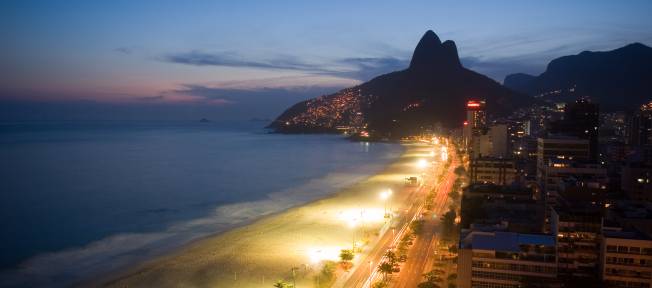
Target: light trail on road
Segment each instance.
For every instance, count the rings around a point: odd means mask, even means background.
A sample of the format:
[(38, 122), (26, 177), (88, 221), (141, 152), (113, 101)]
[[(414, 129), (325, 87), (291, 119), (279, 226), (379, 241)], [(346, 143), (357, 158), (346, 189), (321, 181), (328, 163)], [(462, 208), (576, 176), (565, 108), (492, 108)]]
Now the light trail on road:
[[(397, 232), (392, 235), (386, 233), (378, 242), (364, 259), (361, 259), (360, 264), (368, 263), (379, 264), (387, 260), (385, 253), (388, 249), (396, 247), (407, 231), (411, 222), (420, 218), (425, 206), (425, 201), (418, 201), (411, 204), (407, 210), (407, 215), (411, 215), (412, 217), (404, 219), (399, 222), (401, 227)], [(434, 183), (435, 179), (424, 179), (424, 183), (419, 188), (412, 190), (406, 200), (424, 197), (431, 189), (436, 189), (435, 204), (435, 215), (440, 214), (445, 207), (447, 200), (447, 194), (452, 186), (454, 175), (454, 169), (457, 164), (457, 159), (453, 157), (454, 160), (449, 167), (447, 171), (441, 171), (446, 175), (444, 180), (435, 187)], [(343, 287), (364, 288), (368, 288), (383, 276), (375, 268), (370, 271), (367, 269), (359, 269), (365, 265), (359, 265), (351, 273), (344, 283)], [(429, 243), (427, 250), (431, 250), (432, 243)], [(425, 262), (417, 265), (424, 266)], [(455, 156), (452, 152), (449, 156)], [(421, 279), (417, 276), (416, 281)], [(425, 257), (426, 260), (432, 257)], [(415, 284), (409, 287), (415, 287)], [(430, 176), (434, 176), (434, 172)]]

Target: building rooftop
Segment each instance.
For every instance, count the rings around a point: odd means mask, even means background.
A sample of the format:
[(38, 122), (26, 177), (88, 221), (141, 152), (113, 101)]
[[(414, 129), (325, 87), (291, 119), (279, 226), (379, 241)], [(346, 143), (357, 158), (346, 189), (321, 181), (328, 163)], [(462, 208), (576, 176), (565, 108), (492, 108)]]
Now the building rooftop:
[[(536, 233), (542, 231), (544, 215), (544, 207), (543, 203), (532, 199), (531, 194), (500, 194), (500, 192), (492, 193), (491, 190), (480, 190), (483, 192), (465, 192), (462, 202), (461, 221), (461, 228), (467, 229), (473, 226), (498, 227), (504, 227), (498, 230), (523, 233)], [(492, 184), (481, 184), (480, 187), (492, 187)], [(511, 195), (525, 195), (525, 197), (520, 196), (516, 197)]]
[(467, 237), (471, 237), (468, 242), (464, 243), (471, 246), (465, 246), (468, 248), (484, 250), (490, 250), (510, 252), (520, 252), (522, 245), (534, 245), (555, 246), (555, 238), (553, 235), (539, 234), (524, 234), (512, 232), (507, 232), (497, 231), (495, 232), (477, 232), (469, 234)]
[(640, 240), (652, 240), (652, 239), (648, 237), (642, 233), (635, 230), (625, 230), (627, 231), (619, 230), (605, 229), (601, 232), (603, 232), (604, 237), (609, 238), (625, 239)]

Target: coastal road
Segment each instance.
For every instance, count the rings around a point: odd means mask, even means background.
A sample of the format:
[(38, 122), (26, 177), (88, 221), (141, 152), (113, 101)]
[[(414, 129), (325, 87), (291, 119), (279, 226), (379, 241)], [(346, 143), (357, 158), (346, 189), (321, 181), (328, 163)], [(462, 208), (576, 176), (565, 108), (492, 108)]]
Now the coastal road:
[[(424, 209), (423, 205), (425, 197), (429, 191), (433, 189), (435, 185), (434, 168), (433, 171), (427, 174), (422, 185), (416, 189), (407, 187), (403, 189), (401, 195), (404, 195), (400, 202), (403, 203), (401, 211), (406, 211), (393, 223), (394, 231), (387, 231), (371, 249), (371, 251), (362, 259), (358, 263), (347, 279), (339, 285), (335, 285), (335, 287), (351, 287), (355, 288), (360, 287), (369, 287), (380, 278), (380, 274), (376, 270), (377, 265), (383, 261), (383, 256), (387, 250), (396, 245), (407, 229), (410, 221), (418, 219)], [(439, 146), (434, 147), (439, 148)]]
[(434, 202), (433, 211), (436, 217), (431, 214), (423, 218), (425, 220), (422, 234), (418, 235), (409, 251), (407, 261), (402, 266), (397, 278), (392, 281), (393, 285), (390, 287), (403, 288), (410, 288), (415, 287), (424, 280), (422, 275), (430, 270), (436, 256), (435, 254), (438, 238), (436, 231), (438, 231), (439, 218), (447, 211), (448, 193), (452, 188), (455, 178), (454, 170), (459, 164), (455, 159), (446, 172), (443, 182), (437, 187), (436, 196)]

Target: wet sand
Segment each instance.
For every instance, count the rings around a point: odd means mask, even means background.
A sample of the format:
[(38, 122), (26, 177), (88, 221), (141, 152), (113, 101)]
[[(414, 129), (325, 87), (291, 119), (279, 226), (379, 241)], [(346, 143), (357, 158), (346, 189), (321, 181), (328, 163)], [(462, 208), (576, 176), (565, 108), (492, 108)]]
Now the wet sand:
[[(277, 214), (265, 217), (247, 225), (194, 242), (171, 253), (109, 276), (90, 285), (114, 287), (271, 287), (276, 280), (282, 279), (292, 284), (292, 267), (296, 267), (295, 276), (297, 287), (313, 287), (315, 276), (323, 260), (338, 260), (339, 249), (350, 249), (356, 236), (359, 242), (364, 231), (379, 231), (383, 224), (384, 204), (378, 195), (388, 187), (399, 192), (403, 186), (405, 177), (418, 175), (418, 169), (414, 164), (417, 159), (428, 155), (427, 147), (417, 144), (405, 144), (405, 152), (381, 172), (334, 194), (330, 197), (312, 202)], [(402, 197), (392, 197), (387, 204), (391, 207), (399, 203), (391, 203)]]

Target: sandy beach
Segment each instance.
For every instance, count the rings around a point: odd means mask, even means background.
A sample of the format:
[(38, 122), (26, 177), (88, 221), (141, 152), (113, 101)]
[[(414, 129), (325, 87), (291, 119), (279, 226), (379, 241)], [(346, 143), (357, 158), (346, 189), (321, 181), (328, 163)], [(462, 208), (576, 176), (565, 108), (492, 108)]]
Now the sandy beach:
[[(419, 144), (404, 144), (406, 149), (403, 154), (381, 172), (336, 193), (331, 197), (319, 200), (270, 216), (265, 217), (245, 226), (197, 241), (174, 252), (141, 264), (93, 283), (94, 286), (122, 287), (271, 287), (275, 281), (281, 279), (293, 283), (292, 267), (297, 267), (294, 278), (298, 287), (313, 287), (315, 277), (323, 260), (338, 260), (340, 249), (350, 249), (354, 241), (373, 240), (374, 235), (385, 223), (384, 214), (385, 204), (378, 196), (380, 192), (390, 188), (394, 191), (402, 191), (405, 177), (419, 175), (419, 170), (414, 164), (420, 158), (428, 155), (427, 147)], [(409, 197), (398, 192), (386, 204), (390, 209), (398, 207)], [(364, 238), (365, 230), (370, 237)]]

